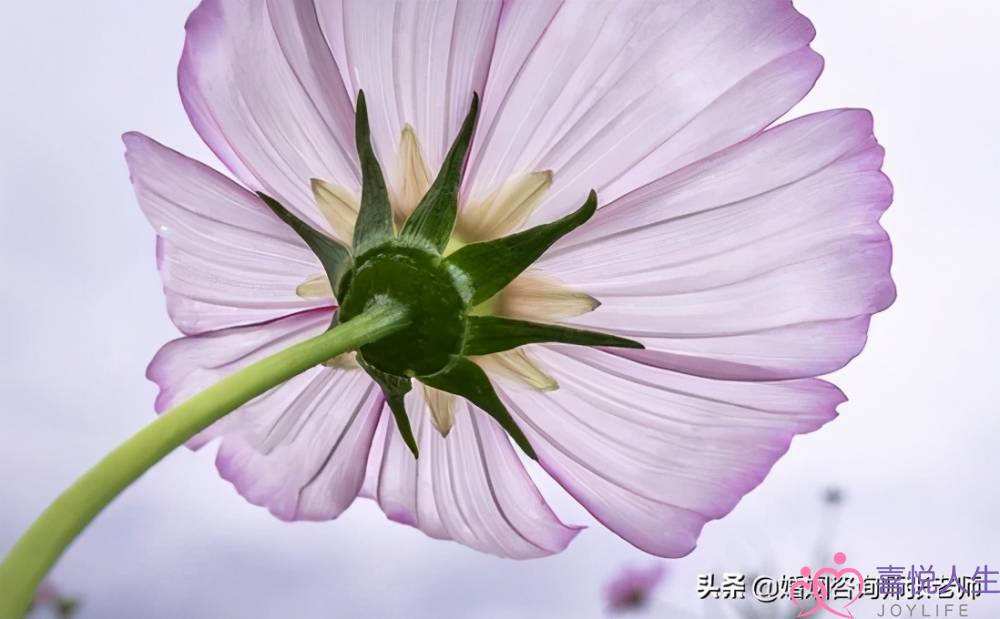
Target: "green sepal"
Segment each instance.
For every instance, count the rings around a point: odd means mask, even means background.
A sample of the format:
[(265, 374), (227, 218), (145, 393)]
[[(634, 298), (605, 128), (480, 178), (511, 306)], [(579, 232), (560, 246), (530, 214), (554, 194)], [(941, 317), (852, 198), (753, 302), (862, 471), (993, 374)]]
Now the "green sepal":
[(433, 375), (420, 377), (420, 381), (429, 386), (467, 399), (495, 419), (514, 441), (530, 458), (537, 460), (537, 456), (527, 439), (497, 395), (486, 373), (471, 360), (460, 357), (448, 368)]
[(419, 457), (418, 447), (405, 408), (405, 396), (412, 388), (412, 379), (397, 376), (383, 372), (367, 363), (360, 353), (355, 356), (362, 367), (381, 388), (392, 413), (403, 440), (415, 457)]
[(353, 266), (353, 262), (350, 250), (335, 240), (316, 230), (296, 216), (277, 201), (264, 193), (257, 194), (274, 213), (285, 223), (295, 231), (317, 257), (323, 266), (333, 291), (340, 299), (340, 288), (345, 276)]
[(357, 103), (356, 122), (356, 143), (362, 175), (362, 191), (360, 207), (354, 231), (353, 244), (355, 256), (359, 257), (369, 250), (385, 243), (392, 239), (394, 235), (392, 209), (382, 170), (372, 147), (366, 102), (363, 91), (359, 91)]
[(554, 222), (537, 226), (503, 238), (468, 245), (449, 255), (442, 263), (455, 278), (461, 293), (469, 306), (474, 306), (490, 298), (502, 289), (533, 263), (558, 240), (590, 219), (597, 210), (597, 194), (591, 191), (584, 205), (576, 211)]
[(452, 145), (433, 183), (405, 224), (402, 231), (402, 239), (433, 250), (438, 254), (442, 253), (447, 245), (456, 221), (459, 191), (466, 157), (473, 135), (478, 115), (479, 103), (478, 94), (474, 93), (470, 108), (458, 135)]
[(464, 355), (485, 355), (504, 351), (528, 344), (549, 342), (589, 346), (602, 346), (641, 349), (645, 347), (636, 341), (604, 333), (513, 319), (497, 316), (469, 316), (468, 321), (468, 329), (463, 350)]

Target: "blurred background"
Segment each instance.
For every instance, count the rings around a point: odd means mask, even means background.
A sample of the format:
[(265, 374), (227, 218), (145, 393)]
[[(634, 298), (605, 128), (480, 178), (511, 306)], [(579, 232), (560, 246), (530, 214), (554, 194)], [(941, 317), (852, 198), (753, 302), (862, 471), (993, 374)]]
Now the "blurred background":
[[(799, 0), (795, 5), (814, 21), (819, 33), (813, 47), (826, 57), (826, 71), (815, 90), (791, 115), (846, 105), (872, 108), (897, 196), (883, 223), (893, 237), (899, 301), (873, 321), (867, 351), (834, 379), (850, 397), (839, 419), (818, 433), (798, 438), (770, 477), (726, 519), (706, 526), (699, 548), (687, 558), (672, 562), (644, 612), (649, 617), (725, 617), (741, 610), (697, 599), (697, 576), (705, 572), (791, 573), (815, 561), (818, 544), (848, 553), (849, 563), (869, 574), (881, 565), (929, 564), (970, 574), (978, 565), (1000, 566), (997, 484), (1000, 383), (996, 375), (1000, 289), (997, 284), (1000, 156), (1000, 4), (992, 0)], [(4, 2), (0, 31), (0, 508), (1, 554), (56, 494), (102, 455), (151, 420), (155, 388), (142, 374), (157, 347), (178, 335), (166, 317), (153, 255), (153, 233), (136, 206), (122, 156), (121, 132), (138, 129), (196, 158), (216, 162), (188, 124), (176, 91), (175, 70), (183, 39), (183, 23), (196, 1)], [(389, 522), (371, 501), (360, 500), (335, 523), (287, 525), (245, 502), (213, 471), (213, 447), (198, 453), (178, 450), (119, 498), (70, 549), (52, 575), (53, 586), (80, 600), (79, 619), (206, 617), (396, 617), (417, 618), (600, 617), (606, 612), (605, 587), (625, 566), (645, 567), (658, 562), (604, 530), (551, 482), (541, 487), (565, 521), (591, 525), (562, 555), (527, 563), (496, 559)], [(969, 617), (1000, 617), (1000, 593), (969, 603)], [(842, 489), (843, 501), (833, 509), (823, 496), (830, 485)], [(878, 607), (855, 609), (858, 618), (876, 615)]]

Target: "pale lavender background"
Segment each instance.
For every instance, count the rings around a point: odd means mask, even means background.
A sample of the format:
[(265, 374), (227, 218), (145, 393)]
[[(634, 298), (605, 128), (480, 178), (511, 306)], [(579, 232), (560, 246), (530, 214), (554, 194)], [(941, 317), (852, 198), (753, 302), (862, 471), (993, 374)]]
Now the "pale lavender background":
[[(827, 71), (798, 113), (846, 104), (873, 108), (878, 136), (888, 149), (887, 170), (897, 185), (896, 203), (884, 220), (896, 247), (897, 305), (874, 320), (868, 350), (836, 378), (851, 398), (840, 419), (820, 433), (799, 439), (771, 477), (726, 520), (708, 525), (698, 551), (677, 563), (655, 616), (718, 616), (715, 609), (695, 599), (695, 574), (764, 562), (791, 572), (810, 559), (821, 522), (817, 497), (828, 482), (845, 485), (850, 497), (833, 543), (864, 571), (885, 563), (1000, 564), (997, 437), (1000, 432), (998, 252), (1000, 151), (1000, 38), (1000, 4), (992, 0), (803, 0), (797, 3), (820, 30), (814, 47), (827, 57)], [(134, 204), (118, 136), (125, 130), (140, 129), (187, 153), (212, 161), (187, 123), (176, 94), (174, 72), (182, 41), (182, 24), (194, 1), (5, 2), (0, 25), (0, 401), (0, 552), (59, 490), (110, 448), (149, 421), (154, 390), (142, 370), (160, 344), (176, 335), (165, 314), (153, 258), (153, 234)], [(176, 452), (115, 503), (75, 544), (54, 573), (59, 585), (86, 596), (84, 618), (263, 617), (600, 617), (599, 587), (621, 563), (648, 560), (613, 535), (592, 526), (562, 556), (534, 562), (503, 561), (388, 523), (369, 501), (360, 501), (339, 522), (287, 525), (246, 504), (213, 472), (210, 448), (203, 453)], [(593, 523), (550, 483), (545, 488), (562, 515), (572, 522)], [(1000, 595), (971, 605), (971, 617), (995, 617)], [(688, 610), (671, 615), (668, 605)]]

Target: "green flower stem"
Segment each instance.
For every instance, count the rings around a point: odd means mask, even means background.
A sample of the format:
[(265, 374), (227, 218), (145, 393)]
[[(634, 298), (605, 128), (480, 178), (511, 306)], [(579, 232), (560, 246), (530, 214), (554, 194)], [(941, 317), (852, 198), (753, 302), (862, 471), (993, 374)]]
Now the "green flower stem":
[(101, 510), (147, 470), (176, 448), (227, 414), (259, 395), (302, 372), (342, 353), (353, 350), (399, 330), (409, 323), (409, 311), (402, 306), (388, 303), (379, 305), (328, 331), (244, 368), (166, 412), (106, 456), (52, 502), (10, 551), (0, 566), (0, 619), (17, 619), (24, 616), (41, 581), (65, 549)]

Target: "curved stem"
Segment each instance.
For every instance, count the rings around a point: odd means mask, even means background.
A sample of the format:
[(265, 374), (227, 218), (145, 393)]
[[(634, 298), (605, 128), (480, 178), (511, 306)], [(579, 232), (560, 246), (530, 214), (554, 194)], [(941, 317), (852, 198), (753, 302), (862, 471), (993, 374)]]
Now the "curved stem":
[(9, 552), (0, 567), (0, 619), (17, 619), (27, 612), (38, 585), (65, 549), (101, 510), (148, 469), (176, 448), (210, 425), (245, 403), (298, 374), (341, 353), (353, 350), (405, 327), (409, 319), (406, 310), (400, 306), (384, 304), (373, 308), (318, 336), (300, 343), (242, 369), (166, 412), (106, 456), (51, 503)]

